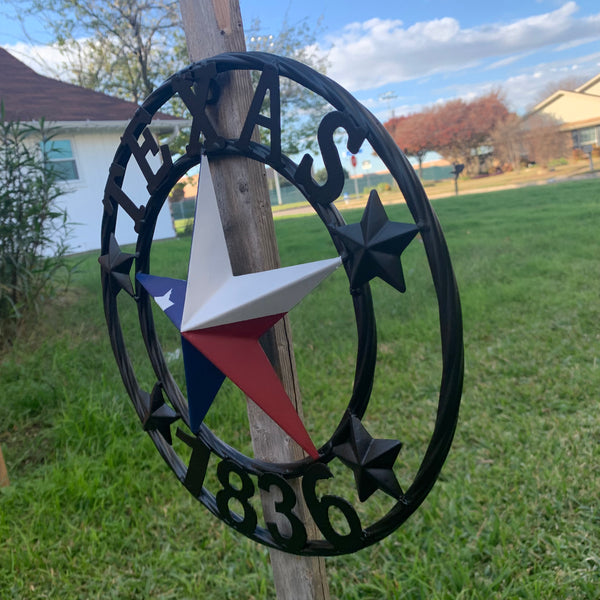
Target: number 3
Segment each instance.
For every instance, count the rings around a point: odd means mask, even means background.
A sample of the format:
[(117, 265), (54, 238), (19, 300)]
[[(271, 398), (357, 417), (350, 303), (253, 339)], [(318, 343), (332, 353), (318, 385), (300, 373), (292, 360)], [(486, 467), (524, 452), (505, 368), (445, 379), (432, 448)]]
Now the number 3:
[(282, 495), (282, 499), (274, 504), (276, 513), (285, 516), (291, 527), (291, 533), (290, 537), (283, 536), (274, 522), (266, 522), (267, 527), (275, 541), (285, 547), (286, 550), (292, 552), (298, 552), (305, 546), (307, 539), (307, 534), (303, 523), (292, 511), (297, 502), (296, 494), (289, 484), (281, 477), (273, 473), (269, 473), (259, 476), (258, 485), (262, 490), (267, 491), (273, 486), (278, 487)]

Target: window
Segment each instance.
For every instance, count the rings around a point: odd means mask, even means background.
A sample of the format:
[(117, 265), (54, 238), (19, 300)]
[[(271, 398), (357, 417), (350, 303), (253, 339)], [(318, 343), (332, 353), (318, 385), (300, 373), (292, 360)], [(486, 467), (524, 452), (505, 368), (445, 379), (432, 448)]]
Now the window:
[(66, 181), (79, 179), (77, 167), (73, 154), (70, 140), (51, 140), (43, 143), (42, 148), (46, 153), (47, 158), (55, 168), (59, 178)]
[(590, 128), (581, 129), (578, 131), (579, 143), (581, 145), (586, 145), (590, 144), (595, 145), (597, 142), (596, 127), (592, 127)]

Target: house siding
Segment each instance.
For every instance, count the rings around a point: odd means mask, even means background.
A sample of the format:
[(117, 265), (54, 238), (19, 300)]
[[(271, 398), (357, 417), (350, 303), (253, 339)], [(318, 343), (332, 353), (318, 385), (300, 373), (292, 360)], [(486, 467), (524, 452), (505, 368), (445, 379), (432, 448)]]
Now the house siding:
[(551, 115), (559, 121), (566, 124), (584, 121), (600, 117), (600, 97), (596, 96), (588, 96), (583, 94), (565, 93), (543, 108), (540, 112)]
[[(65, 192), (58, 204), (66, 209), (71, 231), (68, 243), (70, 251), (79, 252), (98, 249), (100, 245), (100, 233), (103, 210), (102, 199), (108, 171), (126, 125), (138, 108), (137, 104), (40, 75), (25, 65), (4, 49), (0, 47), (0, 98), (5, 108), (4, 119), (36, 122), (43, 117), (47, 124), (58, 126), (57, 140), (69, 140), (77, 168), (77, 178), (63, 183)], [(129, 197), (138, 205), (147, 204), (146, 182), (135, 165), (128, 169), (127, 181)], [(117, 219), (116, 235), (120, 244), (135, 242), (137, 237), (129, 218), (125, 215)], [(182, 120), (158, 112), (152, 126), (153, 131), (170, 132), (183, 124)], [(168, 208), (164, 208), (159, 217), (155, 233), (156, 238), (173, 237), (174, 232)]]
[(536, 114), (544, 114), (552, 117), (561, 123), (561, 129), (570, 133), (574, 148), (579, 148), (586, 145), (598, 145), (600, 138), (599, 134), (600, 118), (600, 74), (574, 91), (560, 90), (538, 104), (528, 116), (530, 117)]
[[(59, 205), (66, 210), (68, 219), (71, 224), (71, 232), (68, 242), (70, 252), (80, 252), (99, 249), (100, 245), (101, 224), (103, 212), (103, 192), (113, 158), (120, 141), (120, 133), (95, 131), (89, 132), (82, 131), (70, 132), (66, 129), (55, 139), (67, 139), (71, 141), (79, 176), (78, 180), (64, 183), (65, 194), (59, 198)], [(123, 188), (138, 205), (147, 203), (148, 195), (146, 188), (146, 182), (133, 160), (128, 169)], [(117, 225), (115, 234), (119, 244), (134, 243), (137, 238), (131, 219), (124, 213), (117, 220)], [(158, 239), (171, 237), (175, 235), (170, 214), (166, 205), (159, 216), (154, 237)]]

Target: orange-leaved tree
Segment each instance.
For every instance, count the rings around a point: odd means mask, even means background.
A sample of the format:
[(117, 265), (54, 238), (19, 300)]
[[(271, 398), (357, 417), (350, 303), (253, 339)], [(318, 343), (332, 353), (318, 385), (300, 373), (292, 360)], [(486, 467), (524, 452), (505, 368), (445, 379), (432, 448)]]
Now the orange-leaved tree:
[(434, 150), (436, 143), (436, 130), (435, 115), (433, 109), (429, 108), (422, 112), (410, 114), (406, 116), (395, 117), (386, 122), (385, 126), (398, 146), (406, 155), (416, 157), (419, 164), (419, 175), (422, 179), (422, 166), (423, 158), (427, 152)]

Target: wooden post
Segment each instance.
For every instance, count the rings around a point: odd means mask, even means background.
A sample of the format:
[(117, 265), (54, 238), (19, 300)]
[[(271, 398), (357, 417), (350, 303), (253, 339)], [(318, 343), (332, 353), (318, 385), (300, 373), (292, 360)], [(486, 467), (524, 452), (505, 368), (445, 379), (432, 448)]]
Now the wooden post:
[(9, 485), (9, 481), (8, 474), (5, 462), (3, 456), (1, 446), (0, 449), (0, 487), (6, 487)]
[[(255, 161), (233, 156), (211, 159), (211, 172), (234, 275), (267, 270), (279, 267), (279, 259), (264, 166)], [(190, 59), (194, 62), (224, 52), (245, 52), (245, 39), (238, 0), (179, 0)], [(272, 549), (270, 553), (277, 596), (281, 600), (327, 600), (329, 596), (324, 559), (316, 557), (297, 557)], [(247, 71), (238, 71), (231, 74), (227, 87), (211, 116), (223, 136), (234, 138), (240, 135), (253, 93), (250, 76)], [(255, 457), (277, 462), (289, 462), (303, 457), (302, 450), (293, 442), (259, 409), (249, 401), (248, 410)], [(290, 327), (286, 316), (261, 340), (289, 396), (301, 416), (301, 401), (296, 373)], [(306, 525), (309, 538), (321, 537), (308, 515), (306, 507), (298, 506), (300, 516)], [(269, 519), (278, 520), (272, 512), (272, 502), (264, 505), (265, 514)]]

